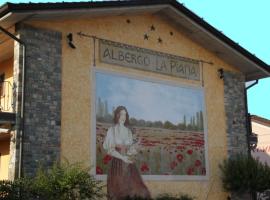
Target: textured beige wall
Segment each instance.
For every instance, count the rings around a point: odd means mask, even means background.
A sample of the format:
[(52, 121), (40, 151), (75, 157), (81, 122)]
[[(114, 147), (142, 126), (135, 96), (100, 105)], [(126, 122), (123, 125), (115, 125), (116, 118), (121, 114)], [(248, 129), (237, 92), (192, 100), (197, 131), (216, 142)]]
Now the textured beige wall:
[(13, 74), (13, 58), (11, 58), (0, 63), (0, 75), (4, 73), (5, 75), (5, 82), (3, 88), (4, 86), (4, 92), (1, 94), (4, 94), (0, 96), (1, 106), (2, 111), (9, 112), (7, 111), (12, 111), (11, 103), (12, 101), (12, 94)]
[(1, 153), (0, 162), (0, 180), (7, 180), (8, 178), (8, 168), (10, 156), (9, 153), (9, 140), (3, 140), (5, 141), (0, 141), (0, 155)]
[[(93, 35), (98, 37), (167, 53), (200, 60), (211, 61), (215, 65), (204, 64), (203, 68), (204, 84), (206, 107), (208, 134), (208, 153), (210, 176), (208, 181), (177, 181), (173, 182), (167, 181), (146, 181), (147, 185), (154, 196), (161, 193), (172, 193), (176, 194), (182, 192), (190, 194), (200, 200), (204, 199), (219, 200), (226, 199), (227, 195), (222, 188), (220, 178), (220, 172), (218, 165), (227, 157), (225, 122), (223, 81), (218, 78), (217, 70), (221, 67), (227, 70), (236, 71), (233, 67), (219, 59), (214, 55), (192, 41), (180, 32), (169, 25), (169, 22), (161, 20), (158, 16), (145, 15), (143, 16), (118, 16), (97, 18), (80, 20), (50, 21), (34, 21), (30, 22), (33, 26), (56, 30), (63, 32), (62, 83), (62, 114), (61, 147), (62, 159), (67, 158), (70, 162), (83, 161), (90, 165), (90, 155), (91, 143), (90, 139), (91, 125), (91, 86), (93, 66), (93, 39), (78, 36), (77, 33), (81, 31), (86, 34)], [(130, 75), (139, 75), (156, 79), (169, 81), (173, 83), (193, 85), (201, 86), (201, 82), (191, 81), (159, 74), (105, 64), (100, 64), (97, 59), (97, 68), (107, 69), (111, 71), (124, 73)], [(66, 36), (69, 32), (73, 33), (73, 39), (76, 49), (69, 48), (66, 41)], [(149, 33), (149, 40), (144, 40), (144, 33)], [(149, 27), (153, 24), (157, 29), (151, 32)], [(163, 43), (159, 44), (156, 39), (162, 37)], [(130, 18), (131, 24), (125, 21)], [(173, 36), (170, 35), (170, 31), (173, 31)]]
[[(9, 152), (10, 151), (9, 144), (9, 138), (8, 140), (4, 140), (0, 141), (0, 152), (1, 156), (0, 161), (0, 180), (4, 180), (8, 179), (8, 169), (10, 157)], [(12, 95), (12, 86), (5, 83), (4, 86), (4, 90), (1, 96), (0, 95), (1, 107), (2, 111), (12, 111), (11, 103), (12, 99), (11, 97)], [(5, 75), (5, 81), (9, 82), (9, 83), (13, 84), (13, 58), (10, 58), (10, 59), (0, 62), (0, 75), (4, 73)]]

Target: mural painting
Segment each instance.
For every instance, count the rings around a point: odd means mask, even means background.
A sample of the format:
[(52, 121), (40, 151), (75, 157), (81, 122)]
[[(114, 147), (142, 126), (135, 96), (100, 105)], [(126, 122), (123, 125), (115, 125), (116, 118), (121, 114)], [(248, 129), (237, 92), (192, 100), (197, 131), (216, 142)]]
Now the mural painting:
[(127, 109), (123, 106), (118, 106), (114, 111), (114, 117), (113, 119), (114, 125), (108, 129), (108, 130), (103, 143), (103, 147), (107, 154), (104, 158), (110, 160), (110, 166), (107, 173), (108, 173), (107, 181), (108, 195), (109, 199), (113, 200), (117, 200), (124, 199), (128, 196), (133, 197), (137, 197), (150, 198), (150, 194), (143, 182), (140, 174), (135, 164), (135, 157), (137, 153), (136, 147), (136, 143), (134, 143), (133, 138), (132, 131), (128, 128), (129, 124), (129, 115)]
[(95, 71), (95, 112), (96, 118), (95, 122), (96, 140), (96, 176), (108, 175), (108, 179), (113, 177), (115, 166), (126, 165), (128, 169), (132, 171), (132, 176), (136, 176), (141, 189), (148, 195), (148, 191), (141, 180), (140, 174), (145, 178), (158, 177), (162, 179), (165, 177), (179, 177), (206, 176), (206, 167), (204, 113), (204, 103), (203, 90), (199, 88), (179, 86), (156, 81), (142, 80), (117, 74)]

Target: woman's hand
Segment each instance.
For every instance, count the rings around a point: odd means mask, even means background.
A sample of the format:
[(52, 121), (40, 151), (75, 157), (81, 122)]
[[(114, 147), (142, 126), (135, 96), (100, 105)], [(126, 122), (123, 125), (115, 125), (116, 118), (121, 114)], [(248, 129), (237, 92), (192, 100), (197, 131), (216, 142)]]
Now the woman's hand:
[(122, 160), (126, 163), (128, 164), (132, 164), (134, 162), (127, 156), (123, 156)]
[(132, 144), (127, 152), (127, 155), (132, 156), (136, 155), (137, 153), (136, 147), (133, 145)]

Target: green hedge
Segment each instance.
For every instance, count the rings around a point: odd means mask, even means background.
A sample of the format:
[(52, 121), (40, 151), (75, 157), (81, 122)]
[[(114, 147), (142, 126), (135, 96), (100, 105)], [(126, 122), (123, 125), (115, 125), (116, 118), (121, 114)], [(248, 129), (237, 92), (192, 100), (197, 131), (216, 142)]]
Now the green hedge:
[(248, 192), (253, 193), (258, 192), (262, 192), (270, 188), (270, 167), (266, 163), (264, 164), (253, 158), (249, 156), (242, 155), (238, 155), (233, 158), (224, 161), (220, 168), (222, 172), (222, 180), (224, 189), (231, 192), (241, 193)]
[(138, 197), (131, 197), (133, 198), (129, 197), (125, 198), (125, 200), (193, 200), (195, 199), (189, 196), (184, 194), (184, 195), (173, 196), (168, 194), (162, 194), (164, 195), (160, 195), (159, 197), (152, 199), (154, 198), (149, 199)]
[[(31, 178), (21, 178), (14, 181), (0, 181), (0, 200), (27, 200), (31, 199), (48, 200), (99, 200), (105, 198), (106, 200), (103, 190), (104, 185), (99, 181), (95, 180), (89, 173), (89, 168), (84, 168), (78, 164), (71, 165), (67, 164), (60, 165), (56, 163), (53, 168), (49, 170), (39, 169), (35, 177)], [(153, 199), (146, 199), (138, 197), (134, 197), (132, 198), (128, 197), (124, 200), (194, 200), (187, 195), (172, 196), (166, 194)]]
[(102, 191), (103, 186), (100, 182), (95, 180), (89, 173), (89, 169), (83, 168), (79, 164), (73, 165), (68, 165), (66, 164), (62, 165), (56, 164), (51, 170), (47, 171), (40, 168), (34, 178), (30, 178), (18, 179), (13, 182), (7, 181), (0, 181), (0, 199), (7, 200), (27, 200), (31, 199), (48, 200), (69, 200), (86, 199), (97, 200), (101, 199), (104, 195)]

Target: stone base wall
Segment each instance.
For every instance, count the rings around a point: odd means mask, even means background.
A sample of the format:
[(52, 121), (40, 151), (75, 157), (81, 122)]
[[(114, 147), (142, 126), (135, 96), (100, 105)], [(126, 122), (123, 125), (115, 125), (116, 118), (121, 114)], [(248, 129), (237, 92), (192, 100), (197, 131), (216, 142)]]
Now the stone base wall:
[[(245, 79), (242, 74), (229, 72), (224, 72), (224, 87), (225, 109), (227, 129), (227, 139), (228, 153), (229, 157), (233, 157), (238, 154), (242, 154), (246, 155), (248, 154), (247, 127), (247, 118), (246, 113), (247, 115), (245, 88)], [(251, 194), (247, 193), (241, 195), (233, 193), (231, 195), (231, 200), (251, 200)]]
[[(24, 96), (25, 100), (24, 109), (24, 116), (21, 127), (23, 130), (22, 173), (25, 175), (30, 176), (35, 173), (40, 164), (45, 168), (50, 167), (57, 161), (60, 159), (60, 138), (61, 116), (61, 73), (62, 37), (61, 33), (49, 30), (34, 28), (28, 25), (22, 24), (16, 28), (21, 40), (25, 43), (25, 92)], [(22, 69), (22, 62), (20, 62), (19, 68)]]
[(247, 129), (246, 108), (245, 101), (246, 103), (245, 96), (245, 79), (243, 75), (236, 73), (228, 72), (224, 72), (224, 87), (225, 105), (225, 109), (227, 129), (228, 149), (228, 153), (230, 157), (240, 153), (244, 154), (248, 154)]

